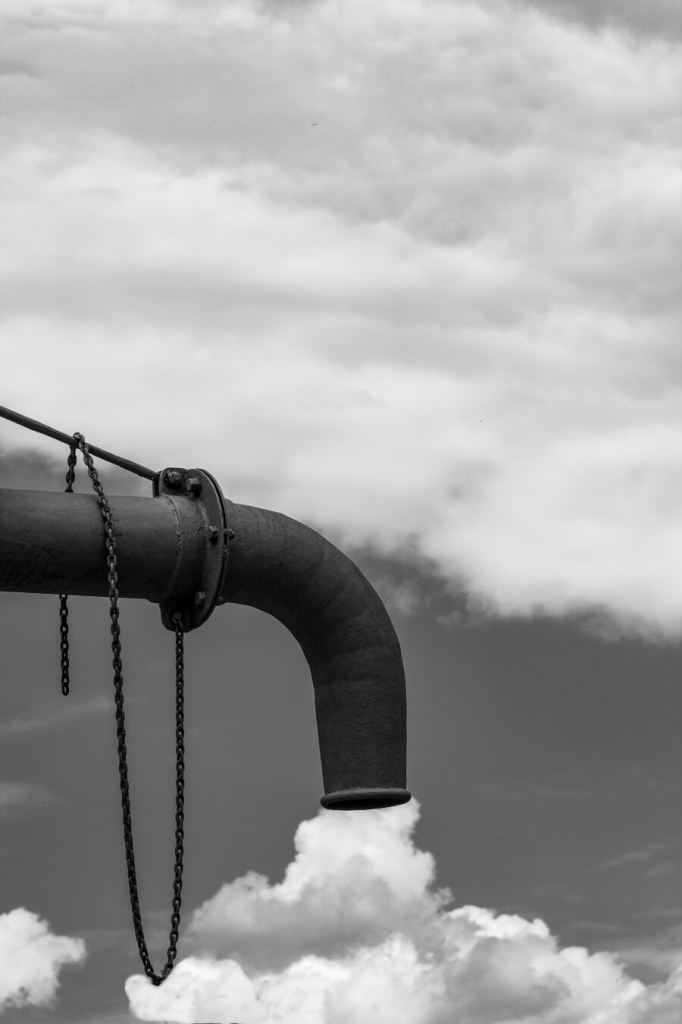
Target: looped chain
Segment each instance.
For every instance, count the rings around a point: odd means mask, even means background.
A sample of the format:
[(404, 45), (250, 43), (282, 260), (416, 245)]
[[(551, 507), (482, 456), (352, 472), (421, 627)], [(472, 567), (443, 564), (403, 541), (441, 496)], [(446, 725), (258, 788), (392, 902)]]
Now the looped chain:
[[(179, 936), (184, 846), (184, 637), (180, 616), (175, 623), (176, 686), (176, 792), (174, 877), (171, 922), (166, 963), (160, 975), (155, 973), (148, 951), (143, 930), (137, 884), (128, 775), (120, 633), (118, 599), (118, 582), (116, 550), (112, 514), (83, 434), (74, 433), (75, 445), (71, 449), (68, 461), (67, 491), (71, 490), (75, 475), (76, 447), (81, 451), (88, 473), (98, 497), (106, 531), (107, 575), (109, 591), (118, 751), (119, 775), (129, 893), (135, 934), (145, 974), (155, 985), (159, 986), (172, 970), (176, 959)], [(66, 597), (62, 594), (62, 692), (68, 693), (68, 631)], [(66, 685), (64, 678), (66, 657)]]

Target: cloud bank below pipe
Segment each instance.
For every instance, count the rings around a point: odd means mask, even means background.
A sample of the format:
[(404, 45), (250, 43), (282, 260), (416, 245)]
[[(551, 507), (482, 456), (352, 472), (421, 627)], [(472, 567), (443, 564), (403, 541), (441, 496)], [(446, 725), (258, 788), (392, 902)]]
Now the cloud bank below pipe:
[(49, 924), (34, 913), (24, 908), (17, 908), (0, 915), (0, 962), (2, 966), (0, 977), (0, 1015), (11, 1009), (20, 1009), (28, 1007), (48, 1007), (53, 1004), (59, 985), (59, 974), (63, 967), (69, 964), (81, 964), (86, 958), (85, 944), (82, 939), (56, 935), (51, 930)]
[(339, 813), (324, 811), (299, 826), (295, 838), (296, 854), (281, 883), (270, 885), (265, 877), (252, 872), (228, 884), (195, 912), (187, 935), (196, 952), (181, 961), (164, 985), (156, 989), (140, 974), (125, 983), (132, 1013), (139, 1019), (182, 1022), (233, 1020), (255, 1024), (352, 1024), (371, 1019), (381, 1024), (504, 1024), (510, 1021), (544, 1024), (676, 1024), (682, 1004), (682, 959), (666, 980), (647, 986), (629, 977), (611, 952), (592, 953), (580, 947), (561, 948), (545, 923), (472, 906), (448, 909), (451, 893), (434, 888), (435, 867), (432, 855), (416, 849), (411, 836), (419, 814), (417, 801), (388, 810)]

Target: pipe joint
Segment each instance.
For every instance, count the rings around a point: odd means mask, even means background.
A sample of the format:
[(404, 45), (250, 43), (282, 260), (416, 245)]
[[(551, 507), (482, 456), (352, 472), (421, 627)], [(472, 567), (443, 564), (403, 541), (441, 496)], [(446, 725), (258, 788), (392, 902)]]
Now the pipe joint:
[(227, 564), (229, 535), (225, 513), (225, 505), (219, 486), (210, 473), (200, 469), (182, 469), (175, 467), (164, 470), (156, 476), (154, 483), (154, 495), (170, 504), (176, 525), (176, 555), (174, 575), (167, 591), (160, 602), (161, 622), (170, 630), (174, 631), (176, 622), (180, 621), (185, 632), (198, 628), (208, 619), (217, 604)]

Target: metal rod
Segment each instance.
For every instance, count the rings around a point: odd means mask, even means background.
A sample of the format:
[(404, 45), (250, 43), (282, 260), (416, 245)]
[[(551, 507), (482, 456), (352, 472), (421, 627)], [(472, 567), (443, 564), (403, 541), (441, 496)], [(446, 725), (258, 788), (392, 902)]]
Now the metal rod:
[[(14, 422), (29, 429), (43, 434), (70, 446), (75, 442), (73, 436), (57, 430), (5, 407), (0, 406), (0, 417)], [(134, 462), (111, 453), (88, 442), (88, 447), (91, 454), (146, 479), (154, 480), (157, 475), (155, 471)]]

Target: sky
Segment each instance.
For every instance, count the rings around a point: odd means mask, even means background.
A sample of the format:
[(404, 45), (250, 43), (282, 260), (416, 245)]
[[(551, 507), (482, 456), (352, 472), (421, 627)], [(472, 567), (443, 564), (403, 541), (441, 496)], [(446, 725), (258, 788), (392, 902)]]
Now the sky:
[[(130, 921), (119, 810), (108, 615), (104, 600), (71, 598), (72, 695), (59, 694), (58, 598), (50, 595), (0, 594), (0, 843), (0, 1018), (3, 1022), (321, 1024), (678, 1024), (682, 1002), (682, 755), (680, 751), (682, 603), (682, 365), (679, 274), (682, 232), (682, 18), (677, 0), (216, 0), (7, 0), (2, 9), (2, 374), (0, 403), (155, 469), (176, 465), (209, 469), (231, 500), (278, 510), (317, 529), (354, 559), (384, 599), (399, 634), (408, 680), (408, 805), (383, 811), (324, 812), (312, 690), (302, 651), (280, 623), (248, 607), (221, 608), (187, 640), (187, 834), (180, 958), (171, 978), (156, 989), (142, 976)], [(144, 921), (155, 967), (163, 963), (170, 915), (173, 833), (173, 644), (151, 603), (122, 601), (122, 639), (135, 833)], [(66, 448), (0, 420), (0, 487), (63, 490)], [(101, 464), (107, 493), (149, 495), (146, 482)]]

